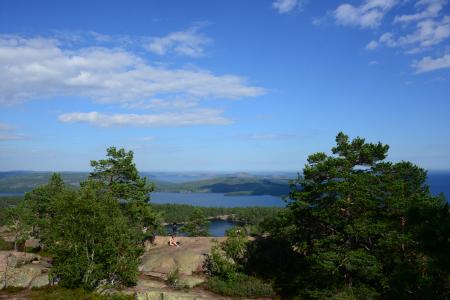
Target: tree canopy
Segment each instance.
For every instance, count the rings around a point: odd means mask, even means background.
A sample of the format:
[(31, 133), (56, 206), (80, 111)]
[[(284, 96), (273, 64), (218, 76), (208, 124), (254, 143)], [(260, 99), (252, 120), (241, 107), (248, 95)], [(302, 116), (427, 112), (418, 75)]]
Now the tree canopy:
[[(53, 257), (52, 275), (61, 281), (61, 285), (69, 287), (81, 287), (92, 289), (103, 283), (115, 285), (131, 285), (135, 283), (138, 273), (138, 259), (143, 250), (143, 227), (157, 227), (158, 216), (149, 205), (149, 194), (153, 189), (152, 185), (148, 184), (145, 178), (140, 177), (133, 161), (133, 153), (112, 147), (107, 150), (107, 159), (90, 162), (94, 169), (87, 181), (82, 182), (78, 190), (68, 188), (58, 174), (54, 174), (47, 185), (41, 186), (26, 194), (23, 206), (32, 214), (31, 223), (35, 228), (34, 232), (42, 241), (46, 249)], [(16, 226), (19, 235), (23, 227)]]
[(276, 266), (275, 282), (278, 292), (288, 298), (323, 299), (327, 298), (368, 299), (384, 298), (401, 299), (432, 299), (445, 298), (450, 291), (449, 279), (450, 261), (450, 221), (448, 204), (440, 198), (431, 195), (425, 181), (427, 172), (409, 162), (392, 163), (385, 161), (389, 147), (380, 143), (372, 144), (361, 138), (350, 140), (347, 135), (339, 132), (331, 156), (321, 152), (310, 155), (302, 176), (292, 182), (288, 211), (278, 216), (276, 222), (269, 222), (268, 230), (274, 242), (287, 247), (279, 250), (285, 258), (290, 257), (283, 267)]

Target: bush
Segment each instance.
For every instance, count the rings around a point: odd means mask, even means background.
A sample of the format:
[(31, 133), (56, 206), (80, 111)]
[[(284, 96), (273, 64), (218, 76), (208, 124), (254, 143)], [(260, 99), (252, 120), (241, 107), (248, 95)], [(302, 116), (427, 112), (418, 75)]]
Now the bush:
[(177, 289), (181, 288), (180, 283), (180, 277), (179, 268), (175, 268), (169, 272), (167, 279), (167, 281), (170, 287)]
[(10, 243), (0, 238), (0, 250), (12, 250), (13, 248), (13, 247), (12, 243)]
[(209, 279), (207, 283), (207, 288), (211, 291), (218, 294), (226, 296), (235, 297), (270, 297), (274, 295), (273, 291), (270, 284), (265, 283), (258, 279), (244, 274), (236, 273), (233, 279), (224, 279), (220, 277), (214, 276)]
[(224, 252), (221, 248), (220, 245), (216, 244), (211, 248), (211, 253), (207, 256), (203, 266), (206, 271), (208, 275), (220, 277), (226, 279), (231, 279), (238, 270), (239, 266), (234, 263), (231, 259), (227, 258)]

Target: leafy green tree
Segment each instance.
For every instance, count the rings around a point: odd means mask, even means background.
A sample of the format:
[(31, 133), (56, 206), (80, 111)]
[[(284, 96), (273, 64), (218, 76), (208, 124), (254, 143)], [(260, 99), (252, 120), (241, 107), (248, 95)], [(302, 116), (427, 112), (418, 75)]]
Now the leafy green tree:
[(135, 283), (138, 273), (137, 269), (139, 256), (142, 252), (142, 246), (139, 239), (129, 225), (127, 219), (124, 215), (117, 200), (109, 193), (105, 193), (103, 187), (100, 183), (92, 181), (86, 181), (79, 191), (68, 191), (58, 197), (54, 198), (52, 205), (57, 214), (52, 215), (46, 228), (45, 234), (48, 250), (53, 255), (54, 263), (52, 273), (61, 280), (61, 285), (72, 288), (81, 286), (85, 288), (92, 289), (105, 280), (111, 285), (131, 285)]
[(204, 213), (203, 210), (199, 209), (200, 208), (195, 208), (192, 213), (192, 214), (189, 219), (188, 223), (181, 228), (181, 231), (185, 233), (189, 236), (209, 236), (208, 230), (208, 226), (209, 222)]
[(52, 202), (55, 197), (57, 197), (67, 190), (67, 188), (62, 179), (61, 175), (57, 173), (53, 173), (48, 183), (48, 184), (40, 186), (25, 194), (24, 201), (24, 206), (28, 208), (33, 216), (31, 219), (32, 231), (32, 235), (38, 238), (43, 238), (41, 234), (42, 228), (46, 226), (49, 219), (51, 215), (55, 213), (52, 208)]
[(24, 204), (32, 213), (37, 234), (42, 240), (46, 249), (53, 257), (52, 275), (61, 279), (61, 285), (68, 287), (83, 287), (91, 290), (100, 284), (123, 285), (131, 285), (135, 283), (138, 273), (138, 260), (143, 251), (143, 228), (157, 226), (157, 216), (149, 205), (149, 193), (154, 188), (140, 177), (133, 162), (133, 153), (122, 149), (108, 148), (108, 159), (90, 162), (95, 169), (87, 181), (81, 183), (79, 190), (68, 189), (58, 174), (54, 174), (47, 185), (39, 187), (26, 195)]
[(275, 277), (275, 286), (280, 294), (286, 298), (327, 299), (374, 299), (379, 298), (402, 299), (444, 299), (450, 292), (449, 276), (450, 264), (450, 230), (449, 207), (440, 197), (432, 197), (425, 182), (426, 171), (408, 162), (391, 163), (385, 161), (389, 147), (380, 143), (367, 143), (360, 137), (350, 141), (347, 135), (339, 132), (331, 156), (321, 152), (309, 156), (302, 176), (292, 183), (288, 210), (272, 222), (269, 229), (273, 243), (285, 244), (287, 248), (283, 252), (291, 256), (291, 264), (279, 269)]
[(110, 190), (113, 196), (128, 202), (139, 202), (148, 203), (150, 199), (149, 195), (154, 189), (153, 185), (148, 184), (145, 177), (140, 177), (137, 169), (133, 161), (133, 151), (126, 151), (122, 148), (118, 150), (114, 147), (107, 148), (107, 158), (98, 161), (92, 160), (91, 165), (94, 169), (89, 178), (101, 182)]
[(31, 211), (21, 203), (15, 207), (7, 208), (6, 211), (6, 224), (9, 230), (13, 235), (13, 249), (18, 252), (18, 245), (23, 242), (29, 237), (31, 228), (31, 222), (32, 216)]
[(101, 183), (110, 194), (121, 202), (130, 220), (130, 224), (141, 229), (144, 227), (151, 228), (157, 227), (159, 217), (151, 208), (148, 204), (150, 200), (150, 193), (154, 190), (154, 186), (148, 183), (146, 177), (140, 177), (139, 173), (133, 161), (133, 151), (126, 151), (122, 148), (110, 147), (107, 150), (107, 158), (98, 161), (92, 160), (90, 165), (95, 169), (89, 176), (90, 179)]

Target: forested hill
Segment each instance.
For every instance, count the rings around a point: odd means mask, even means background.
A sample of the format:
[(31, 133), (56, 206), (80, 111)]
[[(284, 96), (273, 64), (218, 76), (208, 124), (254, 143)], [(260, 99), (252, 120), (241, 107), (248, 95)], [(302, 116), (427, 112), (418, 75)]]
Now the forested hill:
[[(198, 175), (184, 175), (186, 179), (203, 178), (203, 179), (188, 181), (183, 181), (179, 180), (181, 175), (175, 175), (144, 173), (142, 175), (147, 177), (150, 182), (155, 182), (157, 192), (202, 192), (221, 193), (229, 195), (268, 195), (281, 196), (289, 194), (288, 176), (284, 175), (253, 175), (244, 173), (236, 174), (222, 174), (219, 176), (211, 174), (202, 176)], [(48, 172), (18, 171), (0, 172), (0, 193), (22, 193), (27, 192), (40, 185), (47, 183), (52, 173)], [(90, 173), (87, 172), (60, 172), (64, 181), (71, 186), (78, 187), (80, 182), (86, 179)], [(159, 177), (169, 181), (173, 177), (179, 182), (160, 181)]]
[(267, 178), (255, 176), (228, 176), (226, 177), (219, 177), (182, 183), (174, 183), (160, 182), (157, 186), (157, 191), (166, 192), (200, 192), (223, 193), (227, 195), (266, 195), (281, 196), (289, 194), (289, 180), (287, 179)]

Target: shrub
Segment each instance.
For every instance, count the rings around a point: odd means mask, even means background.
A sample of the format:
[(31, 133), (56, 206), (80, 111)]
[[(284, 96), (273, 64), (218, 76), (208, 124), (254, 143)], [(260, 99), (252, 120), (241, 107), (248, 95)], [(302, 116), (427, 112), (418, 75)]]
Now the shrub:
[(12, 250), (13, 248), (12, 244), (0, 238), (0, 250)]
[(273, 291), (270, 284), (265, 283), (258, 279), (241, 273), (236, 273), (233, 279), (223, 279), (222, 277), (214, 276), (209, 279), (207, 283), (207, 288), (211, 291), (218, 294), (226, 296), (235, 297), (270, 297), (274, 295)]
[(170, 287), (177, 289), (181, 288), (180, 281), (180, 277), (179, 268), (175, 268), (169, 272), (167, 279), (167, 281)]
[(235, 274), (238, 270), (239, 266), (234, 263), (230, 258), (226, 257), (226, 255), (219, 244), (217, 244), (212, 247), (210, 254), (206, 258), (203, 267), (206, 271), (208, 275), (213, 276), (217, 276), (225, 279), (229, 279), (233, 278)]

